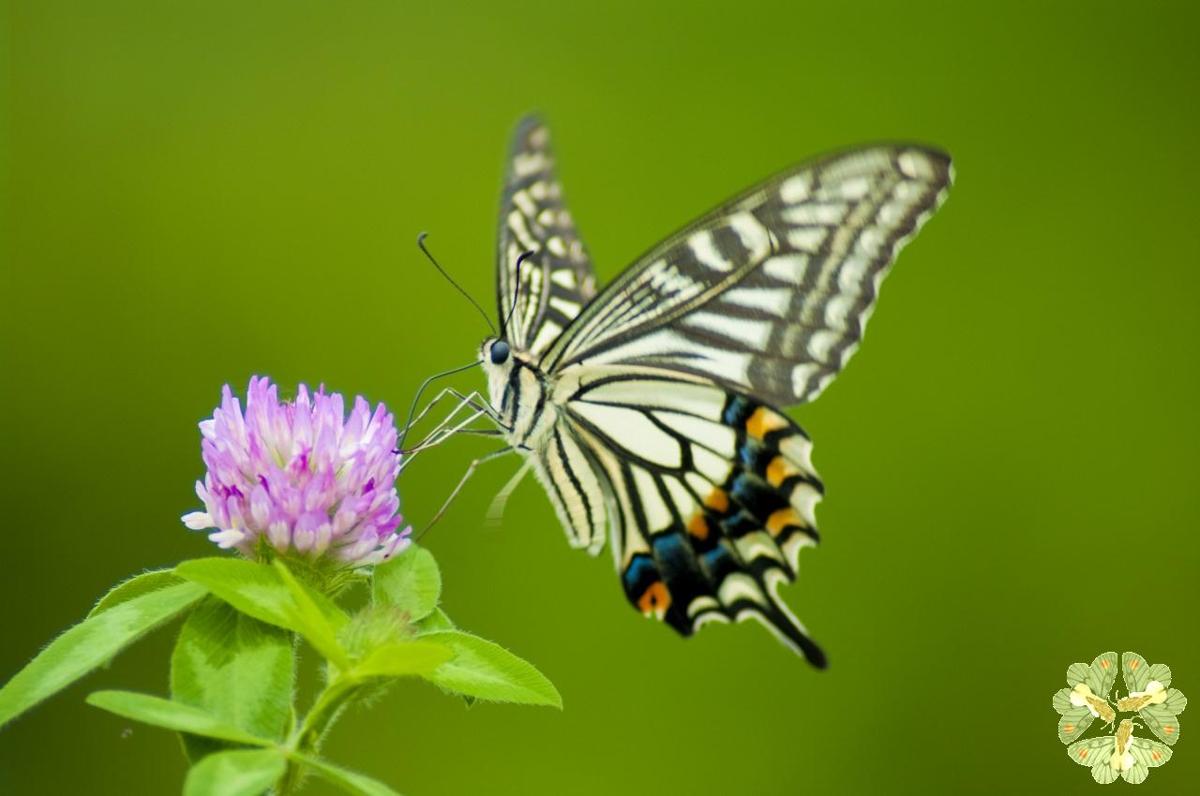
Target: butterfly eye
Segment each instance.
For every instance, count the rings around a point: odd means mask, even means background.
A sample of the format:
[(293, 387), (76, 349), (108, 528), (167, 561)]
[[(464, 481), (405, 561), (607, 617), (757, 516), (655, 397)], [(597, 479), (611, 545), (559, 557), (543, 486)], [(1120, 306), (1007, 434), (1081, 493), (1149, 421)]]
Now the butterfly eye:
[(492, 346), (490, 350), (490, 357), (493, 364), (500, 365), (506, 361), (510, 352), (510, 348), (507, 342), (503, 340), (498, 340)]

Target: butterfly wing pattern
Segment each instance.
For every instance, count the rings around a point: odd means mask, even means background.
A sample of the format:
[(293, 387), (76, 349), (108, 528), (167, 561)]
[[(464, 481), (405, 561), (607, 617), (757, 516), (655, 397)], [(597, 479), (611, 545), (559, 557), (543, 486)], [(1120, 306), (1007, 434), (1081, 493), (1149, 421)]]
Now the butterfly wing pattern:
[[(648, 252), (592, 299), (591, 271), (570, 223), (526, 234), (521, 227), (554, 207), (534, 204), (536, 184), (554, 185), (543, 126), (527, 120), (518, 128), (515, 166), (506, 193), (499, 267), (501, 313), (516, 280), (516, 257), (530, 249), (538, 266), (524, 276), (509, 337), (525, 358), (494, 383), (497, 407), (526, 395), (537, 408), (524, 424), (512, 409), (512, 425), (531, 439), (547, 403), (555, 417), (533, 451), (534, 469), (549, 494), (572, 544), (598, 554), (608, 540), (627, 597), (636, 608), (688, 636), (707, 622), (756, 619), (819, 668), (826, 657), (778, 595), (778, 587), (796, 578), (799, 550), (818, 541), (814, 509), (824, 490), (811, 464), (811, 443), (803, 430), (777, 407), (810, 401), (838, 374), (857, 346), (884, 276), (897, 253), (944, 200), (953, 176), (948, 156), (919, 146), (876, 146), (835, 155), (785, 171), (701, 217)], [(558, 202), (558, 190), (540, 192)]]
[(1107, 735), (1076, 742), (1067, 748), (1069, 757), (1078, 764), (1089, 767), (1096, 782), (1102, 784), (1110, 784), (1118, 778), (1118, 769), (1112, 766), (1112, 759), (1116, 751), (1116, 741), (1114, 736)]
[(596, 293), (592, 264), (563, 201), (547, 127), (534, 116), (524, 119), (513, 136), (499, 217), (497, 300), (499, 316), (503, 322), (512, 313), (505, 336), (513, 347), (536, 355), (547, 347)]
[(1096, 715), (1095, 708), (1080, 700), (1076, 690), (1081, 684), (1086, 685), (1090, 693), (1106, 703), (1114, 685), (1118, 666), (1118, 655), (1110, 651), (1097, 656), (1090, 665), (1077, 662), (1068, 667), (1066, 678), (1068, 686), (1055, 694), (1052, 705), (1061, 716), (1058, 727), (1060, 741), (1067, 745), (1078, 739), (1091, 725)]
[(1164, 664), (1150, 665), (1143, 656), (1133, 652), (1125, 652), (1122, 657), (1122, 675), (1130, 696), (1147, 693), (1153, 683), (1157, 683), (1159, 698), (1140, 707), (1137, 711), (1147, 726), (1156, 736), (1169, 745), (1173, 745), (1178, 741), (1180, 730), (1178, 715), (1186, 709), (1187, 699), (1178, 689), (1171, 688), (1172, 676), (1170, 668)]
[[(612, 550), (627, 598), (641, 613), (663, 620), (686, 637), (707, 622), (757, 618), (791, 647), (820, 667), (826, 657), (775, 593), (779, 584), (795, 578), (799, 549), (817, 541), (814, 508), (823, 488), (811, 465), (809, 439), (792, 420), (758, 401), (703, 381), (617, 369), (604, 375), (591, 370), (568, 401), (564, 426), (583, 443), (595, 465), (594, 481), (608, 485)], [(605, 538), (597, 532), (602, 524), (593, 518), (590, 548), (596, 553)], [(550, 462), (553, 473), (562, 473), (561, 462)]]
[(712, 211), (651, 250), (603, 291), (550, 348), (540, 364), (546, 372), (565, 372), (573, 366), (644, 365), (697, 375), (780, 407), (813, 400), (847, 362), (856, 348), (886, 272), (900, 250), (945, 199), (953, 174), (946, 154), (918, 147), (887, 146), (851, 151), (787, 171)]
[(1135, 760), (1135, 765), (1127, 771), (1121, 773), (1124, 779), (1133, 784), (1140, 784), (1149, 776), (1148, 768), (1159, 767), (1169, 761), (1173, 753), (1169, 747), (1161, 743), (1148, 739), (1135, 737), (1131, 739), (1129, 751)]

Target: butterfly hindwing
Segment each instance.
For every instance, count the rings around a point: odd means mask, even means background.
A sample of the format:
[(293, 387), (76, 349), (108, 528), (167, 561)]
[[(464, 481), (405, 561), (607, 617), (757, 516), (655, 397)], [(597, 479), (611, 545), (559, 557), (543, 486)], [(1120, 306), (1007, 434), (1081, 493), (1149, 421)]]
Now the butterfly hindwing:
[(823, 487), (812, 469), (808, 437), (788, 417), (757, 401), (701, 382), (648, 373), (604, 369), (588, 371), (566, 404), (568, 423), (594, 453), (614, 502), (613, 553), (628, 600), (641, 612), (664, 621), (686, 636), (708, 622), (756, 619), (817, 666), (824, 666), (825, 656), (775, 592), (781, 584), (794, 579), (800, 550), (818, 539), (813, 513)]
[(1090, 675), (1090, 668), (1087, 664), (1080, 662), (1075, 662), (1068, 667), (1066, 675), (1066, 681), (1068, 686), (1072, 688), (1082, 682), (1086, 683)]
[(1172, 674), (1169, 666), (1162, 664), (1154, 664), (1149, 668), (1150, 681), (1158, 680), (1164, 688), (1169, 688), (1172, 681)]
[(1052, 701), (1052, 708), (1061, 715), (1065, 715), (1069, 711), (1075, 707), (1070, 701), (1071, 689), (1067, 688), (1063, 688), (1054, 694)]
[[(504, 333), (512, 347), (537, 355), (548, 346), (595, 294), (595, 281), (591, 263), (576, 230), (574, 222), (563, 201), (547, 128), (538, 118), (528, 117), (521, 122), (513, 138), (500, 212), (497, 269), (497, 300), (499, 316), (503, 322), (513, 311)], [(520, 265), (518, 275), (518, 264), (523, 253), (530, 253)]]
[(611, 486), (597, 463), (594, 454), (571, 426), (559, 422), (551, 431), (548, 441), (535, 456), (535, 472), (549, 495), (572, 547), (583, 548), (595, 555), (603, 548), (608, 530), (613, 501)]
[(951, 180), (950, 160), (943, 153), (914, 146), (881, 146), (836, 155), (784, 173), (725, 204), (655, 247), (603, 290), (544, 355), (542, 367), (565, 372), (574, 366), (623, 365), (652, 366), (706, 378), (774, 405), (789, 405), (813, 399), (840, 370), (857, 346), (883, 276), (899, 250), (943, 200)]

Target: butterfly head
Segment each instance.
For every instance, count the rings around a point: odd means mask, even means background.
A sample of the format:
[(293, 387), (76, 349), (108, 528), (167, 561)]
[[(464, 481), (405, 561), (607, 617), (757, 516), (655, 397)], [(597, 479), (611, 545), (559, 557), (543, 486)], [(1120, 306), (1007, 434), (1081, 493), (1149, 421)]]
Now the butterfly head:
[(505, 388), (509, 381), (511, 372), (515, 365), (516, 359), (510, 343), (502, 337), (490, 337), (483, 342), (479, 351), (479, 361), (487, 375), (490, 395), (493, 405), (499, 407)]
[(504, 366), (507, 362), (511, 354), (510, 344), (505, 339), (492, 339), (485, 343), (487, 357), (491, 364), (497, 366)]

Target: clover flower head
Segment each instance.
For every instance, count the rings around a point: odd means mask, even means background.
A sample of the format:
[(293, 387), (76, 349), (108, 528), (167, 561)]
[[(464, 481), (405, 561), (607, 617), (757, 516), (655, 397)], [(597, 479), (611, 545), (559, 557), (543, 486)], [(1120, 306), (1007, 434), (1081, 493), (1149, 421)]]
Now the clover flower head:
[(245, 414), (229, 386), (224, 386), (222, 401), (211, 418), (200, 422), (202, 455), (208, 473), (196, 484), (196, 492), (205, 509), (182, 516), (185, 525), (194, 530), (215, 529), (209, 538), (223, 548), (236, 548), (247, 556), (255, 556), (264, 542), (280, 554), (298, 554), (313, 559), (326, 558), (354, 567), (370, 565), (389, 558), (408, 547), (411, 528), (399, 529), (401, 519), (395, 482), (401, 468), (394, 419), (381, 402), (373, 412), (364, 397), (356, 397), (349, 417), (345, 417), (343, 395), (318, 389), (313, 395), (301, 384), (293, 401), (280, 402), (276, 387), (266, 377), (252, 377), (247, 392)]

